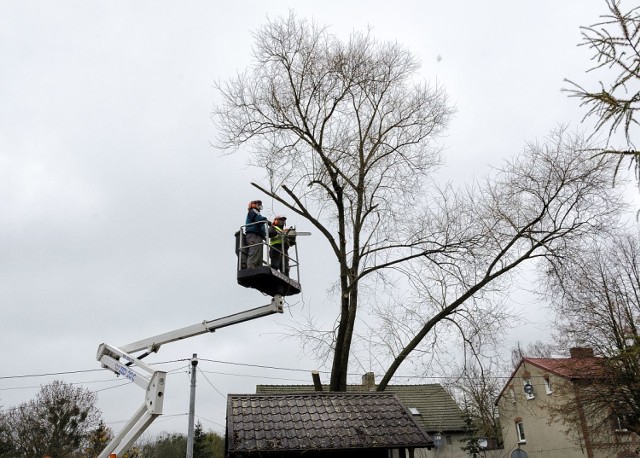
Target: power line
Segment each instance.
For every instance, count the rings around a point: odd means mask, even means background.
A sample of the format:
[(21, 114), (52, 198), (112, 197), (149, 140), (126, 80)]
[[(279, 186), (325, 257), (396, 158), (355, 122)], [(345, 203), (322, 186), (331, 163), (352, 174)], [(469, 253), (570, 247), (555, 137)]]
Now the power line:
[[(216, 360), (201, 358), (200, 360), (214, 363), (230, 365), (248, 367), (260, 368), (267, 369), (288, 371), (299, 372), (311, 372), (311, 370), (307, 369), (289, 368), (272, 366), (255, 364), (247, 363), (241, 363), (226, 361)], [(328, 375), (330, 371), (318, 371)]]
[(203, 420), (205, 421), (213, 424), (220, 427), (225, 428), (225, 425), (221, 424), (217, 422), (203, 417), (196, 414), (196, 416), (199, 420)]
[(162, 417), (155, 421), (156, 425), (157, 424), (173, 420), (177, 418), (178, 417), (182, 417), (188, 415), (188, 413), (180, 413), (178, 414), (172, 414), (166, 415), (168, 414), (163, 414)]
[[(293, 368), (258, 364), (237, 362), (202, 358), (201, 361), (232, 366), (254, 368), (292, 372), (309, 373), (310, 369)], [(1, 376), (0, 380), (24, 379), (88, 373), (103, 372), (104, 369), (93, 368), (93, 369), (74, 370), (45, 373), (24, 374)], [(211, 373), (229, 376), (289, 381), (301, 383), (305, 383), (308, 381), (283, 377), (273, 377), (249, 374), (239, 374), (211, 371), (203, 371), (199, 369), (202, 373)], [(451, 376), (429, 376), (407, 375), (394, 375), (394, 379), (445, 380), (451, 379)], [(170, 364), (180, 362), (189, 362), (189, 357), (166, 361), (154, 362), (153, 365), (159, 365)], [(22, 387), (14, 387), (0, 388), (0, 391), (38, 388), (33, 386), (26, 386)], [(180, 371), (185, 370), (186, 366), (169, 370), (168, 375), (174, 375)], [(68, 383), (80, 385), (92, 383), (100, 383), (100, 381), (89, 381), (87, 382), (70, 382)], [(503, 376), (495, 375), (487, 378), (496, 379), (508, 379), (512, 376)], [(95, 391), (97, 392), (118, 387), (125, 384), (114, 386)], [(331, 373), (328, 371), (318, 371), (326, 375)], [(355, 376), (360, 374), (349, 374), (349, 376)]]
[(291, 381), (293, 382), (308, 383), (308, 379), (296, 379), (281, 377), (273, 377), (257, 375), (232, 373), (213, 371), (201, 371), (201, 372), (205, 373), (221, 375), (237, 377), (251, 378), (255, 378), (273, 380)]
[(216, 388), (206, 375), (202, 370), (198, 369), (205, 379), (215, 391), (219, 394), (225, 399), (226, 399), (226, 396)]
[(93, 393), (98, 393), (104, 391), (109, 390), (133, 383), (133, 382), (127, 380), (122, 383), (108, 387), (93, 391), (95, 392)]
[(64, 375), (83, 373), (96, 372), (102, 371), (104, 369), (88, 369), (84, 370), (80, 370), (57, 372), (51, 373), (29, 374), (16, 375), (4, 376), (0, 376), (0, 379), (7, 379), (30, 378), (34, 378), (51, 376)]
[[(32, 378), (47, 377), (51, 376), (75, 374), (84, 373), (99, 372), (103, 372), (104, 369), (97, 368), (92, 369), (75, 370), (67, 371), (46, 373), (26, 374), (4, 376), (0, 376), (0, 380), (9, 379)], [(180, 359), (167, 361), (155, 362), (152, 364), (159, 365), (168, 364), (178, 362), (189, 361), (188, 357), (183, 359)]]

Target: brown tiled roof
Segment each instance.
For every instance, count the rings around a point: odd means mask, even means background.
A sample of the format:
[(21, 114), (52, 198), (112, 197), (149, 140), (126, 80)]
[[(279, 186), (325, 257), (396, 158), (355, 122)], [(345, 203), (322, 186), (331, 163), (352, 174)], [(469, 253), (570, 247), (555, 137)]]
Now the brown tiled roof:
[(572, 379), (598, 378), (604, 376), (604, 366), (605, 358), (593, 357), (583, 357), (581, 358), (524, 358), (524, 362), (528, 363), (565, 378)]
[(382, 393), (333, 393), (284, 394), (237, 394), (228, 396), (227, 421), (228, 452), (232, 453), (275, 452), (317, 450), (334, 450), (415, 447), (425, 447), (432, 444), (430, 438), (419, 426), (394, 395)]
[[(396, 394), (406, 409), (416, 408), (419, 413), (413, 417), (423, 429), (429, 433), (442, 432), (460, 432), (465, 430), (464, 416), (462, 410), (440, 384), (422, 384), (418, 385), (388, 385), (383, 393)], [(256, 392), (273, 394), (278, 393), (309, 393), (315, 391), (312, 385), (256, 385)], [(367, 388), (362, 385), (347, 385), (347, 392), (368, 392)], [(329, 387), (324, 385), (323, 390), (328, 391)]]

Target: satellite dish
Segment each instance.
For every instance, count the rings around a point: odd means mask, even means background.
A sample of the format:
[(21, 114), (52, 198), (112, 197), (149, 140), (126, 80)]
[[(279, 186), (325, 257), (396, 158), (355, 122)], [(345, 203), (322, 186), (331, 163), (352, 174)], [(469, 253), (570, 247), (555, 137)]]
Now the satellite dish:
[(443, 445), (444, 441), (442, 436), (440, 434), (436, 434), (432, 436), (434, 446), (438, 448), (439, 448)]
[(488, 442), (486, 438), (479, 438), (477, 442), (478, 442), (478, 446), (482, 448), (483, 449), (487, 448), (488, 444)]
[(532, 384), (529, 382), (527, 382), (524, 386), (524, 390), (527, 395), (532, 395), (534, 390)]
[(513, 450), (513, 451), (511, 454), (511, 458), (528, 458), (528, 454), (523, 450), (518, 448), (518, 449)]

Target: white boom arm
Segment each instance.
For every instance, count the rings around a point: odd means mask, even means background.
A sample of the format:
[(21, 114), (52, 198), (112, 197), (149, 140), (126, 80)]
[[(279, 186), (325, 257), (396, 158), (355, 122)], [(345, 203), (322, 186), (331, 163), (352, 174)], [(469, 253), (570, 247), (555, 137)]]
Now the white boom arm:
[[(103, 367), (111, 370), (116, 374), (127, 378), (137, 385), (146, 390), (145, 401), (122, 430), (114, 437), (97, 458), (107, 458), (113, 455), (120, 457), (126, 452), (156, 418), (162, 414), (164, 396), (166, 381), (166, 372), (156, 370), (141, 361), (142, 358), (152, 352), (157, 352), (161, 345), (179, 340), (214, 331), (218, 329), (276, 313), (283, 313), (283, 298), (276, 294), (270, 304), (209, 321), (206, 321), (118, 347), (103, 343), (98, 346), (97, 360), (101, 362)], [(134, 356), (130, 354), (143, 350), (147, 352), (142, 356)]]

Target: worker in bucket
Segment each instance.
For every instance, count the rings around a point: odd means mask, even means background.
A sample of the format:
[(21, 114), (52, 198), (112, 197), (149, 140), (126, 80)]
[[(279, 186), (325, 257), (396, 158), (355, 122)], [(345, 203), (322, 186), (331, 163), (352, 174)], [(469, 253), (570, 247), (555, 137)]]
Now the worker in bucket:
[(289, 234), (290, 229), (285, 229), (286, 221), (286, 216), (276, 216), (273, 221), (269, 229), (270, 245), (270, 250), (269, 254), (270, 260), (270, 266), (274, 269), (283, 272), (285, 275), (289, 276), (289, 264), (288, 249), (295, 244), (295, 236)]
[(263, 262), (263, 245), (266, 238), (266, 231), (265, 226), (269, 223), (266, 217), (259, 213), (263, 209), (261, 200), (250, 201), (248, 208), (248, 213), (246, 219), (245, 228), (247, 247), (247, 268), (253, 268), (262, 266)]

